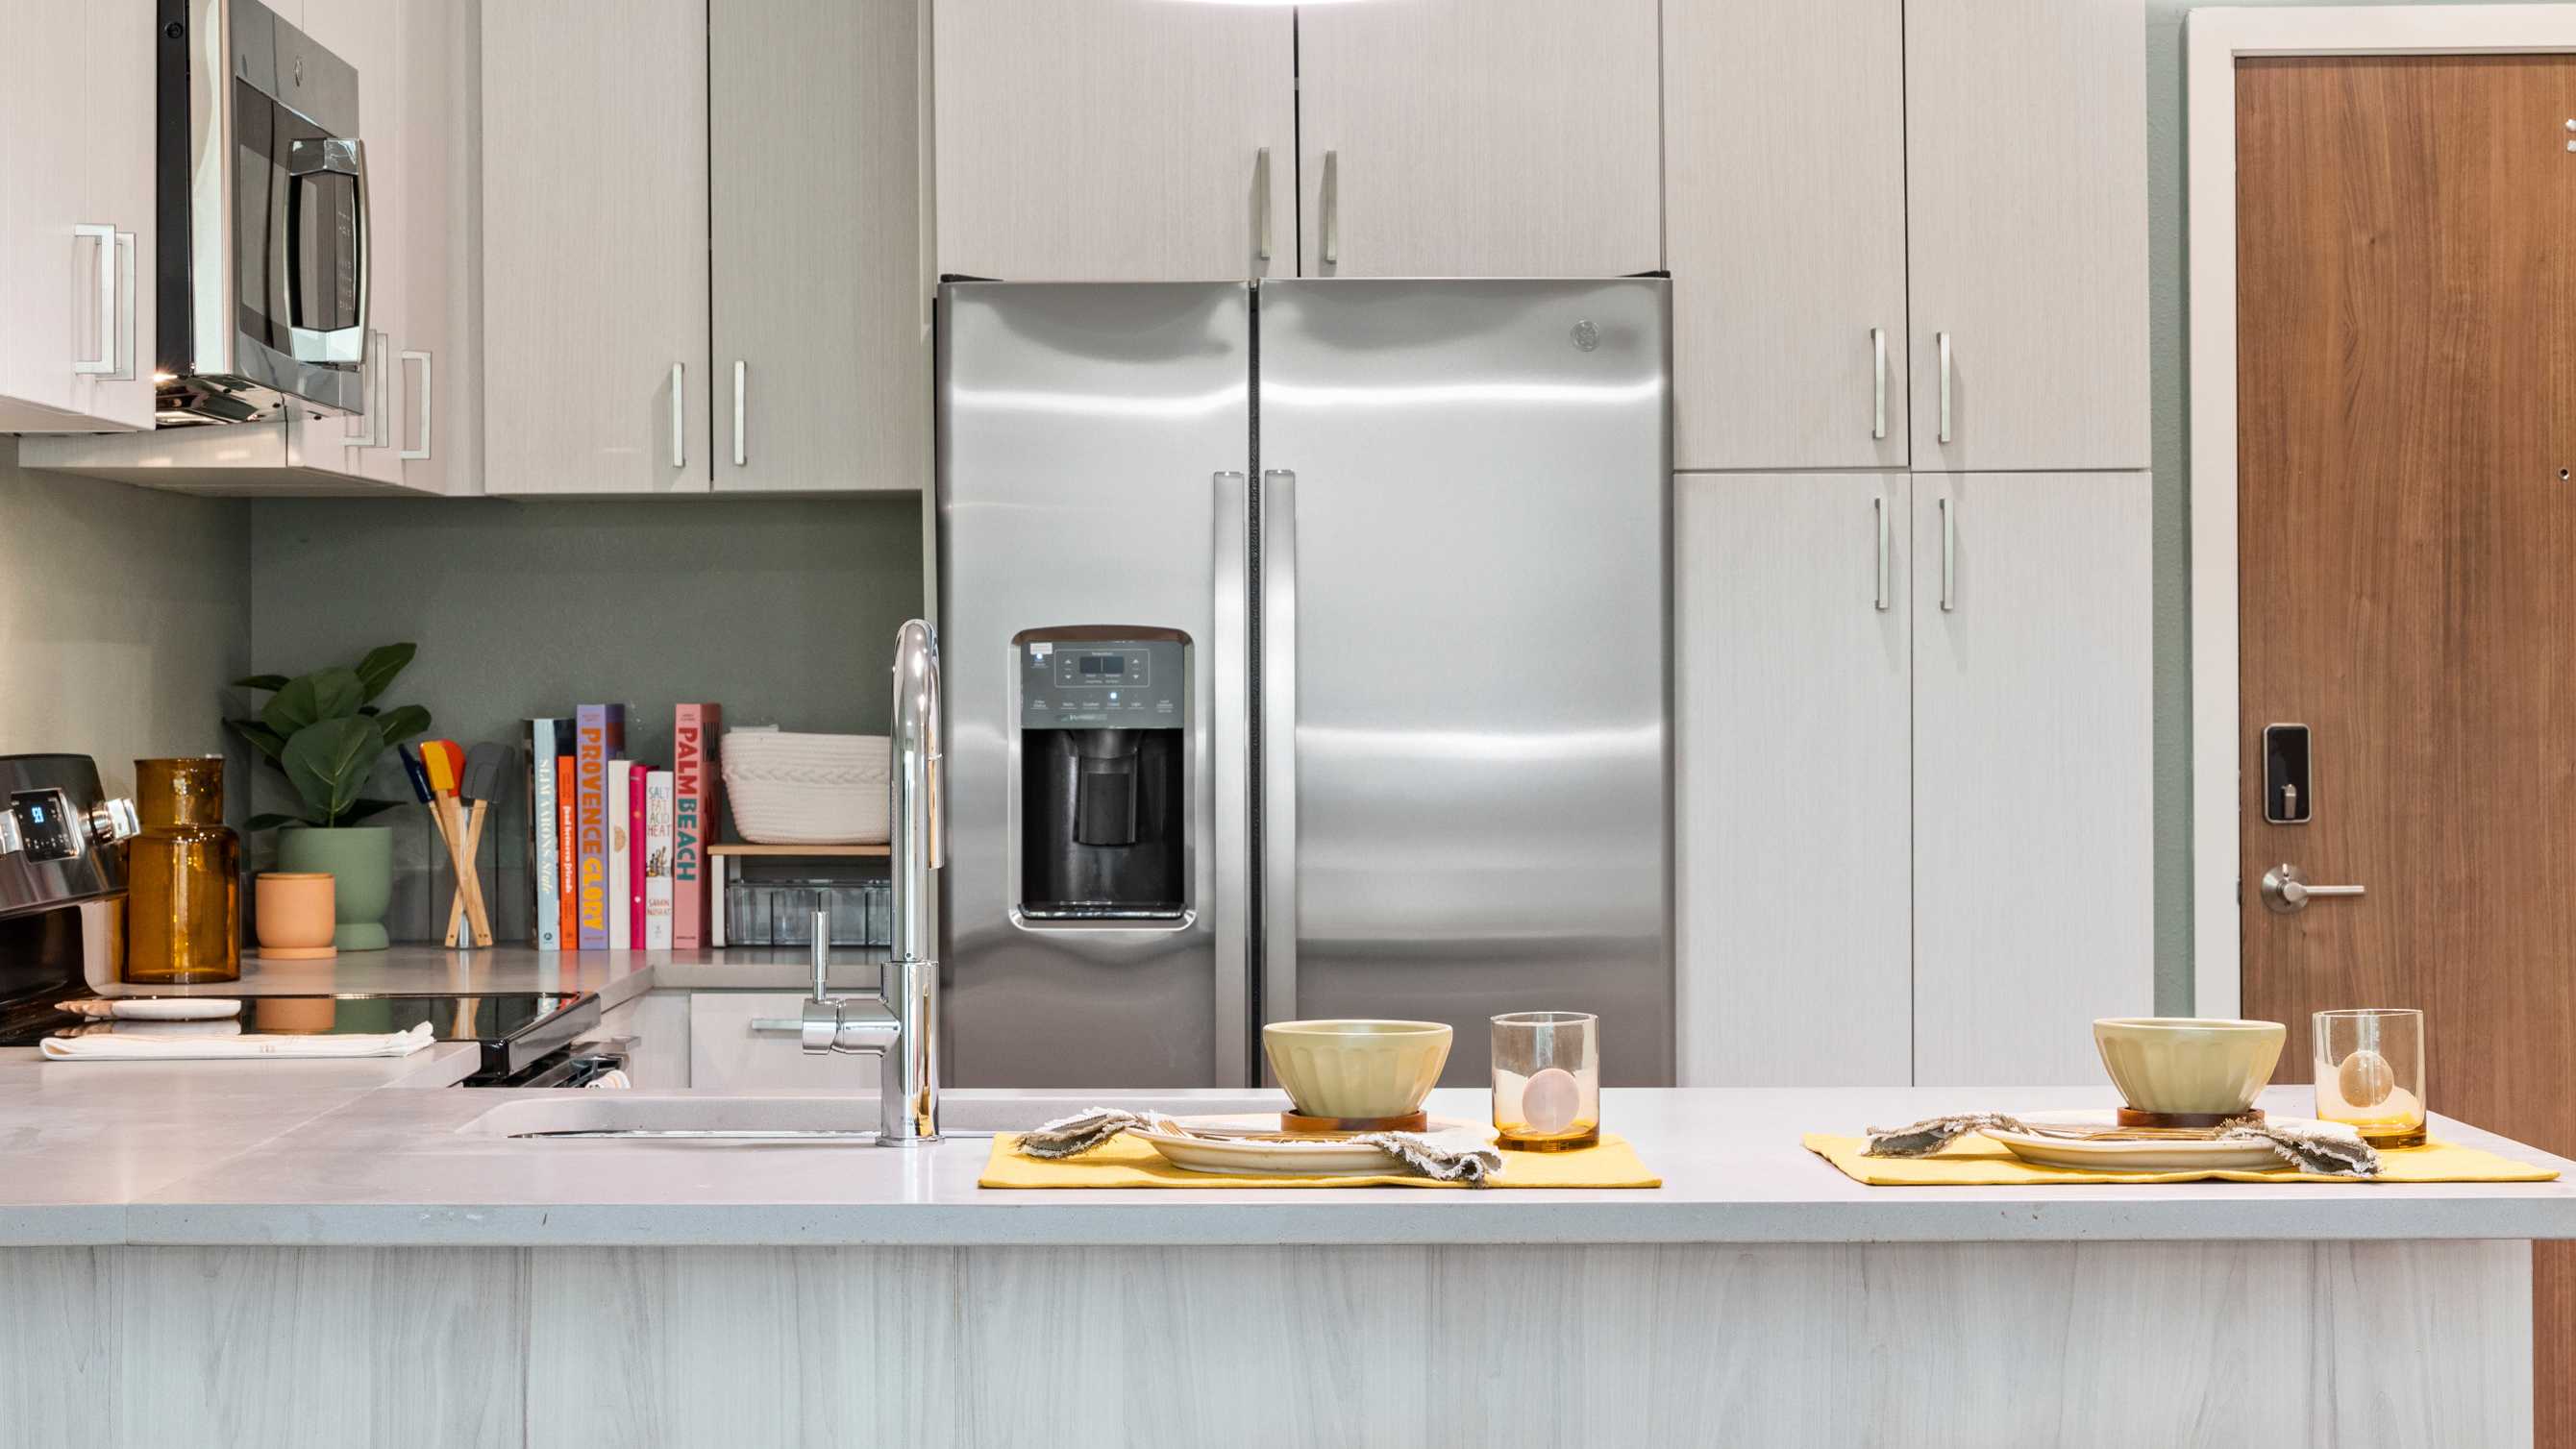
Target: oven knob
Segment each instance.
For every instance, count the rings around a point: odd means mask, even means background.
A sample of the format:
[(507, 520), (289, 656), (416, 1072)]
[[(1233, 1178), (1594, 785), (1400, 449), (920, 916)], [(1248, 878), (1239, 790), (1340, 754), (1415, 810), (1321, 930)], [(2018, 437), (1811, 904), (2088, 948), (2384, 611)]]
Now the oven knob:
[(21, 852), (24, 848), (23, 833), (14, 808), (0, 806), (0, 857)]
[(132, 838), (140, 834), (139, 816), (132, 802), (124, 798), (109, 798), (92, 807), (87, 817), (91, 848), (97, 848)]

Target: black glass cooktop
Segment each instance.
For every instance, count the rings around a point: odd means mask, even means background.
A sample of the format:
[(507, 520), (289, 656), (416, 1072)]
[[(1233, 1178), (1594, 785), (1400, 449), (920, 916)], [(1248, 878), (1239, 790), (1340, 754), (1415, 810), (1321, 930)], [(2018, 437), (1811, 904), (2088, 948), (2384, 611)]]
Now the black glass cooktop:
[(511, 1038), (590, 998), (586, 993), (508, 993), (499, 995), (265, 996), (242, 997), (244, 1031), (280, 1034), (360, 1034), (402, 1032), (426, 1022), (440, 1041), (497, 1041)]
[[(514, 1072), (564, 1045), (599, 1020), (600, 1007), (591, 993), (504, 993), (487, 995), (359, 995), (243, 996), (239, 1026), (243, 1032), (288, 1035), (370, 1034), (404, 1032), (426, 1022), (436, 1040), (481, 1042), (486, 1072)], [(13, 1015), (0, 1014), (0, 1045), (26, 1046), (73, 1027), (102, 1025), (46, 1006)], [(219, 997), (221, 991), (210, 987), (197, 995)]]

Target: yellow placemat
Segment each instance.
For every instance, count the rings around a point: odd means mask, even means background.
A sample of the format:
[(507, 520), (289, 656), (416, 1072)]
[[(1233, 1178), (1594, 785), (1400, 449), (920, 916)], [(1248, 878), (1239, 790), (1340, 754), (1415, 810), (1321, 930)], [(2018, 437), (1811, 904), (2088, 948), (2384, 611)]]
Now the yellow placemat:
[(1866, 1157), (1866, 1138), (1807, 1133), (1802, 1143), (1856, 1181), (1875, 1186), (2094, 1184), (2164, 1183), (2212, 1180), (2243, 1182), (2329, 1182), (2338, 1183), (2537, 1182), (2557, 1179), (2557, 1171), (2472, 1148), (2434, 1140), (2420, 1147), (2382, 1150), (2380, 1176), (2365, 1180), (2299, 1172), (2286, 1167), (2265, 1171), (2214, 1170), (2114, 1173), (2034, 1166), (2012, 1155), (2004, 1145), (1976, 1133), (1963, 1137), (1933, 1156), (1920, 1158)]
[[(1463, 1189), (1463, 1185), (1406, 1174), (1293, 1177), (1202, 1173), (1174, 1167), (1147, 1143), (1122, 1136), (1078, 1157), (1050, 1160), (1028, 1158), (1016, 1154), (1017, 1135), (997, 1135), (978, 1186), (989, 1188), (1036, 1189), (1085, 1188), (1328, 1188), (1386, 1186)], [(1494, 1188), (1656, 1188), (1662, 1181), (1645, 1167), (1625, 1139), (1606, 1133), (1594, 1147), (1554, 1153), (1502, 1152), (1506, 1166), (1487, 1184)]]

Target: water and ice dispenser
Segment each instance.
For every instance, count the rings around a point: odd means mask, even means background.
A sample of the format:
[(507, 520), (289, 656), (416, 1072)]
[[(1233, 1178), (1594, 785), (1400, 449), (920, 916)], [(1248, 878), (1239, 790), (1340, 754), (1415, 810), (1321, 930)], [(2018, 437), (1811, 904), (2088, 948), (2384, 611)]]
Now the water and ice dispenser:
[(1146, 922), (1184, 919), (1188, 912), (1184, 774), (1189, 716), (1188, 639), (1177, 631), (1083, 627), (1021, 633), (1016, 639), (1020, 782), (1018, 862), (1018, 914), (1029, 923)]

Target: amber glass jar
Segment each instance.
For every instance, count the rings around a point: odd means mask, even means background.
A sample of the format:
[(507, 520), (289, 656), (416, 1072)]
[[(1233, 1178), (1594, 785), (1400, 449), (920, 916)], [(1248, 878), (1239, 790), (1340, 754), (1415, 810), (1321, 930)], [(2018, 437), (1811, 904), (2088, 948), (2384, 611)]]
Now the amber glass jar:
[(136, 803), (144, 830), (128, 846), (127, 949), (123, 979), (129, 982), (171, 984), (238, 981), (240, 953), (239, 840), (222, 819), (222, 756), (136, 760)]

